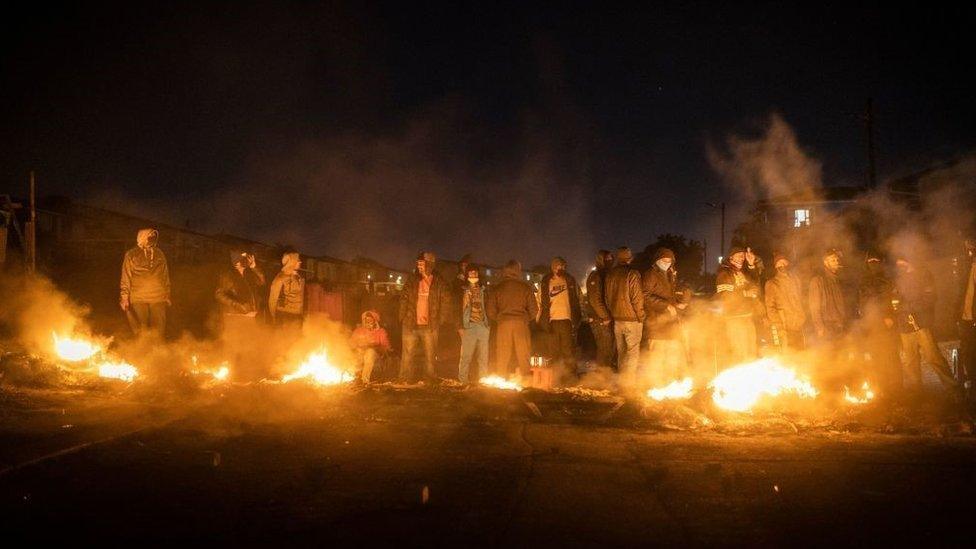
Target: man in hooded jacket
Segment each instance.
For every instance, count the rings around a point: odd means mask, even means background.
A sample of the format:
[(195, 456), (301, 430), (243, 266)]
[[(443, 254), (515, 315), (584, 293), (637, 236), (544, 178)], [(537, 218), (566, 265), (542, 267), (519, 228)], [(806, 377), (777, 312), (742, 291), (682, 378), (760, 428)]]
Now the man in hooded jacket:
[(754, 318), (756, 311), (760, 309), (759, 303), (758, 266), (755, 261), (750, 261), (751, 251), (734, 245), (716, 275), (716, 287), (717, 295), (722, 305), (722, 312), (729, 348), (730, 363), (735, 364), (755, 360), (757, 356), (757, 336)]
[(531, 338), (530, 323), (536, 320), (539, 310), (533, 288), (521, 278), (522, 271), (521, 264), (514, 259), (506, 263), (503, 272), (504, 280), (492, 289), (487, 299), (487, 310), (488, 318), (495, 322), (496, 374), (507, 379), (509, 373), (509, 363), (514, 353), (516, 360), (516, 372), (523, 376), (528, 374), (531, 354)]
[(120, 307), (125, 312), (132, 331), (137, 334), (149, 329), (161, 335), (165, 332), (167, 309), (171, 302), (170, 293), (170, 280), (167, 261), (164, 253), (158, 247), (158, 231), (154, 229), (140, 229), (137, 234), (136, 241), (137, 245), (126, 252), (122, 261), (120, 287)]
[(607, 250), (600, 250), (596, 256), (595, 268), (589, 274), (586, 281), (587, 294), (586, 295), (588, 308), (587, 313), (589, 326), (593, 335), (596, 347), (596, 363), (602, 367), (612, 367), (614, 363), (615, 348), (611, 317), (604, 293), (605, 279), (607, 274), (613, 267), (614, 258), (613, 253)]
[(637, 389), (639, 363), (639, 354), (645, 315), (641, 276), (640, 272), (631, 266), (633, 254), (629, 247), (619, 247), (616, 253), (617, 265), (610, 270), (605, 281), (605, 294), (612, 320), (619, 368), (619, 382), (624, 391), (633, 391)]
[(767, 317), (769, 321), (773, 345), (782, 349), (801, 350), (805, 348), (805, 339), (803, 331), (806, 320), (800, 279), (790, 271), (791, 262), (784, 254), (774, 254), (773, 265), (776, 274), (765, 283), (765, 303)]
[(305, 289), (305, 279), (300, 275), (298, 270), (301, 265), (300, 255), (296, 252), (284, 253), (281, 260), (283, 269), (275, 276), (270, 286), (268, 302), (270, 316), (273, 323), (280, 326), (296, 328), (300, 329), (303, 321)]
[(642, 275), (642, 285), (644, 297), (644, 308), (646, 315), (643, 325), (642, 355), (644, 367), (648, 369), (644, 377), (654, 385), (669, 382), (684, 376), (687, 365), (686, 356), (680, 333), (679, 311), (687, 307), (676, 288), (675, 253), (664, 246), (655, 251), (654, 264)]

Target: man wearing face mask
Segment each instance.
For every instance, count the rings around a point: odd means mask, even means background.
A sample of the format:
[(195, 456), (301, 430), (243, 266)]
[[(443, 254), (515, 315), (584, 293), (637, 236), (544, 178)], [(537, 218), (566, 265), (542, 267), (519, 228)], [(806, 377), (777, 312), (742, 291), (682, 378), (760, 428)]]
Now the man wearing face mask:
[(846, 334), (848, 321), (847, 312), (843, 291), (838, 276), (841, 266), (841, 255), (837, 250), (831, 249), (824, 253), (822, 257), (823, 269), (811, 278), (808, 290), (808, 305), (815, 334), (818, 341), (822, 343), (833, 343), (842, 339)]
[(934, 306), (936, 301), (935, 286), (931, 273), (921, 267), (917, 267), (914, 261), (903, 254), (896, 259), (897, 272), (896, 285), (898, 299), (895, 308), (902, 347), (904, 380), (908, 390), (912, 392), (921, 392), (922, 388), (921, 361), (931, 366), (946, 389), (954, 392), (960, 389), (958, 382), (952, 376), (945, 358), (937, 346), (931, 330), (935, 322)]
[(167, 261), (164, 253), (158, 247), (158, 231), (154, 229), (140, 229), (137, 234), (137, 245), (126, 252), (122, 261), (120, 287), (120, 307), (125, 312), (132, 331), (137, 335), (146, 330), (151, 330), (162, 336), (165, 331), (167, 308), (170, 304), (170, 281)]
[(232, 266), (221, 274), (215, 294), (215, 298), (219, 304), (223, 319), (225, 330), (235, 331), (239, 328), (249, 327), (256, 323), (259, 305), (261, 301), (261, 291), (266, 283), (265, 276), (258, 267), (254, 256), (245, 252), (235, 250), (230, 252)]
[(470, 363), (476, 358), (481, 375), (487, 375), (489, 371), (488, 364), (488, 349), (490, 329), (486, 306), (487, 300), (487, 289), (480, 281), (480, 275), (478, 267), (468, 266), (466, 270), (466, 285), (462, 291), (461, 317), (459, 328), (461, 343), (459, 370), (459, 380), (463, 383), (469, 383), (473, 381), (470, 376)]
[(680, 334), (679, 310), (685, 309), (686, 305), (676, 288), (675, 254), (672, 250), (662, 247), (657, 250), (654, 257), (655, 263), (642, 275), (642, 284), (646, 317), (643, 324), (642, 359), (643, 366), (648, 369), (642, 377), (653, 386), (669, 382), (684, 377), (686, 368), (686, 356)]
[(767, 316), (769, 320), (773, 344), (782, 349), (801, 350), (805, 347), (803, 328), (806, 321), (799, 278), (790, 271), (790, 261), (784, 254), (774, 254), (773, 263), (776, 274), (765, 283), (765, 303)]
[(757, 357), (757, 338), (754, 315), (759, 306), (759, 288), (756, 273), (759, 268), (757, 263), (747, 261), (747, 255), (755, 257), (750, 250), (734, 245), (730, 250), (728, 258), (723, 262), (716, 277), (716, 291), (722, 305), (722, 312), (729, 348), (730, 364), (736, 364), (751, 361)]
[(604, 293), (604, 282), (607, 274), (613, 267), (614, 258), (612, 252), (605, 250), (600, 250), (596, 256), (596, 267), (588, 276), (586, 282), (589, 325), (596, 345), (596, 363), (602, 367), (612, 367), (614, 363), (614, 344), (612, 326), (612, 321)]
[[(858, 288), (858, 341), (871, 360), (871, 368), (868, 377), (880, 381), (885, 394), (889, 396), (895, 395), (902, 391), (900, 360), (898, 354), (899, 340), (895, 325), (895, 312), (893, 306), (897, 301), (897, 294), (894, 284), (885, 272), (882, 255), (874, 251), (868, 251), (865, 260), (865, 270)], [(860, 383), (855, 378), (853, 383)]]
[(548, 335), (549, 354), (553, 364), (561, 365), (569, 376), (574, 379), (577, 374), (576, 351), (576, 332), (581, 318), (579, 289), (575, 278), (566, 271), (566, 261), (560, 257), (554, 257), (551, 262), (551, 271), (541, 281), (541, 299), (539, 325)]

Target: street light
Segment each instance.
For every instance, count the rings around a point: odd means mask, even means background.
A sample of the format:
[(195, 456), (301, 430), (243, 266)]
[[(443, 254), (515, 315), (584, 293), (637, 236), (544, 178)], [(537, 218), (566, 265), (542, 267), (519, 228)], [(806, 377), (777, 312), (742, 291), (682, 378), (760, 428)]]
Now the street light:
[(724, 201), (719, 204), (709, 202), (704, 204), (712, 208), (720, 210), (721, 214), (721, 233), (720, 250), (720, 254), (723, 258), (725, 255), (725, 217), (726, 205)]

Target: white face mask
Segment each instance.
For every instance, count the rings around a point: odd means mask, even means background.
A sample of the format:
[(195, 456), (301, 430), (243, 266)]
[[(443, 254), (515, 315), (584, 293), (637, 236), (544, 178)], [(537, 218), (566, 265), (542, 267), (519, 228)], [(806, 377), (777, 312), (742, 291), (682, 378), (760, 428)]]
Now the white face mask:
[(670, 260), (662, 259), (661, 259), (656, 262), (656, 264), (660, 270), (661, 269), (662, 271), (666, 271), (670, 268), (672, 264)]
[(479, 280), (479, 278), (473, 278), (469, 277), (467, 280), (472, 284), (477, 284)]

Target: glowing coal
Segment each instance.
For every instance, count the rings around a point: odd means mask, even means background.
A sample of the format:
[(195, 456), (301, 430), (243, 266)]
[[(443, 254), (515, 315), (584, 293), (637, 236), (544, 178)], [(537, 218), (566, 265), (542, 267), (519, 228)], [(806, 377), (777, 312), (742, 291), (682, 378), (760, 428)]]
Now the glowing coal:
[(138, 370), (133, 366), (123, 361), (115, 362), (107, 362), (97, 364), (99, 377), (115, 379), (127, 382), (132, 382), (138, 375)]
[(480, 378), (479, 383), (484, 386), (490, 387), (503, 390), (521, 391), (523, 388), (519, 380), (514, 377), (508, 380), (497, 375), (492, 375)]

